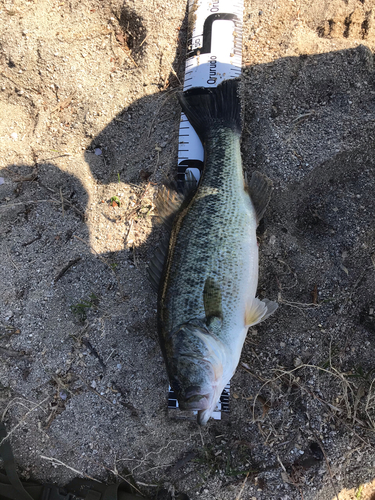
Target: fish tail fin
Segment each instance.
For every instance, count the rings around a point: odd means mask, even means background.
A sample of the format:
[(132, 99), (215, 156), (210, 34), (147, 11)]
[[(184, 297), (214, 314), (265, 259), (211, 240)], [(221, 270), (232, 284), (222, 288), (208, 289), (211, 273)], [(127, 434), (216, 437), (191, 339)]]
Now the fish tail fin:
[(223, 126), (241, 134), (242, 123), (241, 122), (241, 101), (238, 93), (239, 87), (239, 79), (232, 79), (222, 82), (217, 88), (193, 88), (177, 95), (183, 111), (203, 143), (210, 132), (213, 126)]

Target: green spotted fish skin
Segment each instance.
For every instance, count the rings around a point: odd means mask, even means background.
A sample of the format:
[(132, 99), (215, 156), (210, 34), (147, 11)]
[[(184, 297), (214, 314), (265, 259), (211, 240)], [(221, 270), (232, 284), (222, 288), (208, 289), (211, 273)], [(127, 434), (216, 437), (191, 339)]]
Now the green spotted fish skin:
[[(159, 287), (158, 300), (158, 324), (160, 341), (171, 384), (177, 396), (181, 409), (198, 410), (198, 421), (202, 426), (208, 421), (219, 399), (223, 389), (234, 373), (238, 363), (248, 327), (268, 317), (277, 307), (275, 303), (268, 301), (261, 301), (255, 297), (258, 279), (258, 251), (256, 235), (256, 228), (268, 202), (272, 187), (269, 180), (259, 174), (253, 175), (249, 188), (245, 186), (242, 168), (240, 146), (241, 124), (237, 80), (229, 80), (210, 92), (202, 89), (181, 95), (179, 99), (184, 112), (202, 140), (205, 151), (205, 163), (203, 173), (197, 189), (194, 193), (186, 196), (174, 218)], [(255, 204), (248, 195), (254, 191)]]

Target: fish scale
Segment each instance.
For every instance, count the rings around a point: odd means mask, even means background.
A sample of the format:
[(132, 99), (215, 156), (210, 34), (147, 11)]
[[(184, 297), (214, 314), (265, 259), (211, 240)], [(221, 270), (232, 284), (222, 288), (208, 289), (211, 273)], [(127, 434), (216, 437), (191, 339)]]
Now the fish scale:
[[(217, 277), (223, 284), (223, 300), (224, 324), (229, 323), (234, 319), (226, 313), (234, 309), (234, 303), (247, 286), (249, 294), (255, 294), (257, 277), (256, 216), (248, 194), (245, 192), (240, 153), (240, 137), (230, 129), (221, 128), (215, 131), (211, 138), (207, 139), (205, 147), (207, 159), (203, 176), (196, 194), (186, 210), (178, 215), (171, 241), (168, 275), (165, 285), (166, 290), (162, 306), (169, 311), (168, 320), (164, 326), (167, 333), (181, 323), (196, 317), (204, 318), (203, 289), (208, 276)], [(245, 259), (243, 254), (247, 254), (246, 261), (247, 270), (242, 264)], [(247, 274), (254, 277), (252, 285)], [(239, 277), (239, 268), (245, 276)], [(185, 305), (188, 298), (188, 306)]]

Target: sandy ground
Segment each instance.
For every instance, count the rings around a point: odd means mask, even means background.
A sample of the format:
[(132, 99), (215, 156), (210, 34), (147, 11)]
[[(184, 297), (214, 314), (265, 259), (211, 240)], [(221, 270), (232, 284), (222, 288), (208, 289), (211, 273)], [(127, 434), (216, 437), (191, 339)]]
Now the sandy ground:
[(156, 223), (153, 201), (156, 189), (176, 171), (180, 111), (175, 94), (183, 78), (187, 22), (185, 0), (22, 1), (0, 1), (0, 253), (0, 405), (22, 477), (64, 484), (80, 473), (107, 482), (133, 477), (142, 492), (154, 498), (161, 489), (186, 492), (191, 499), (241, 499), (369, 500), (375, 498), (375, 390), (374, 386), (375, 304), (374, 152), (375, 92), (373, 52), (375, 48), (375, 3), (370, 0), (264, 0), (244, 1), (243, 101), (244, 105), (243, 162), (248, 175), (256, 168), (274, 179), (274, 194), (259, 231), (261, 260), (259, 295), (280, 302), (275, 316), (249, 332), (239, 368), (232, 381), (231, 412), (220, 422), (212, 421), (202, 430), (193, 422), (175, 420), (166, 412), (167, 379), (156, 333), (156, 297), (146, 278), (146, 266), (164, 231)]

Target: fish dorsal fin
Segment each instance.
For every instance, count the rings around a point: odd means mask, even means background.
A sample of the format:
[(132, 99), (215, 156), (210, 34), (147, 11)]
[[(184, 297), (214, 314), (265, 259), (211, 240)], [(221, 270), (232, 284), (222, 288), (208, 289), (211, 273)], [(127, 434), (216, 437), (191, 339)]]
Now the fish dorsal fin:
[[(185, 182), (182, 194), (174, 186), (169, 186), (163, 185), (158, 192), (155, 203), (158, 215), (164, 224), (170, 234), (176, 213), (178, 212), (187, 196), (195, 190), (197, 182), (192, 173), (189, 170), (185, 175)], [(147, 269), (149, 280), (154, 291), (158, 291), (164, 268), (164, 264), (167, 256), (169, 245), (169, 234), (161, 242), (156, 250), (154, 255), (149, 264)]]
[(151, 285), (154, 291), (158, 293), (159, 286), (163, 272), (164, 266), (165, 261), (168, 250), (168, 240), (166, 237), (160, 244), (156, 250), (147, 268), (148, 277)]
[(267, 318), (276, 310), (278, 306), (275, 302), (265, 299), (262, 301), (257, 298), (251, 298), (246, 305), (244, 322), (246, 327), (254, 326)]
[(222, 309), (222, 296), (220, 286), (217, 281), (210, 277), (208, 277), (205, 282), (203, 293), (203, 299), (206, 319), (207, 325), (218, 323), (218, 319), (221, 324), (223, 312)]
[(191, 171), (187, 170), (185, 173), (185, 178), (182, 190), (178, 190), (177, 186), (172, 183), (168, 185), (163, 185), (158, 191), (155, 204), (156, 206), (157, 214), (170, 230), (173, 222), (174, 217), (184, 202), (196, 189), (197, 185), (197, 181)]
[(179, 193), (174, 189), (172, 187), (163, 185), (161, 189), (159, 189), (156, 199), (156, 204), (157, 213), (161, 220), (170, 228), (172, 224), (175, 215), (181, 206), (183, 202), (184, 198), (183, 194)]
[(270, 199), (273, 187), (272, 181), (268, 177), (261, 173), (255, 170), (252, 175), (248, 189), (250, 196), (256, 212), (257, 223), (259, 223), (263, 216)]

